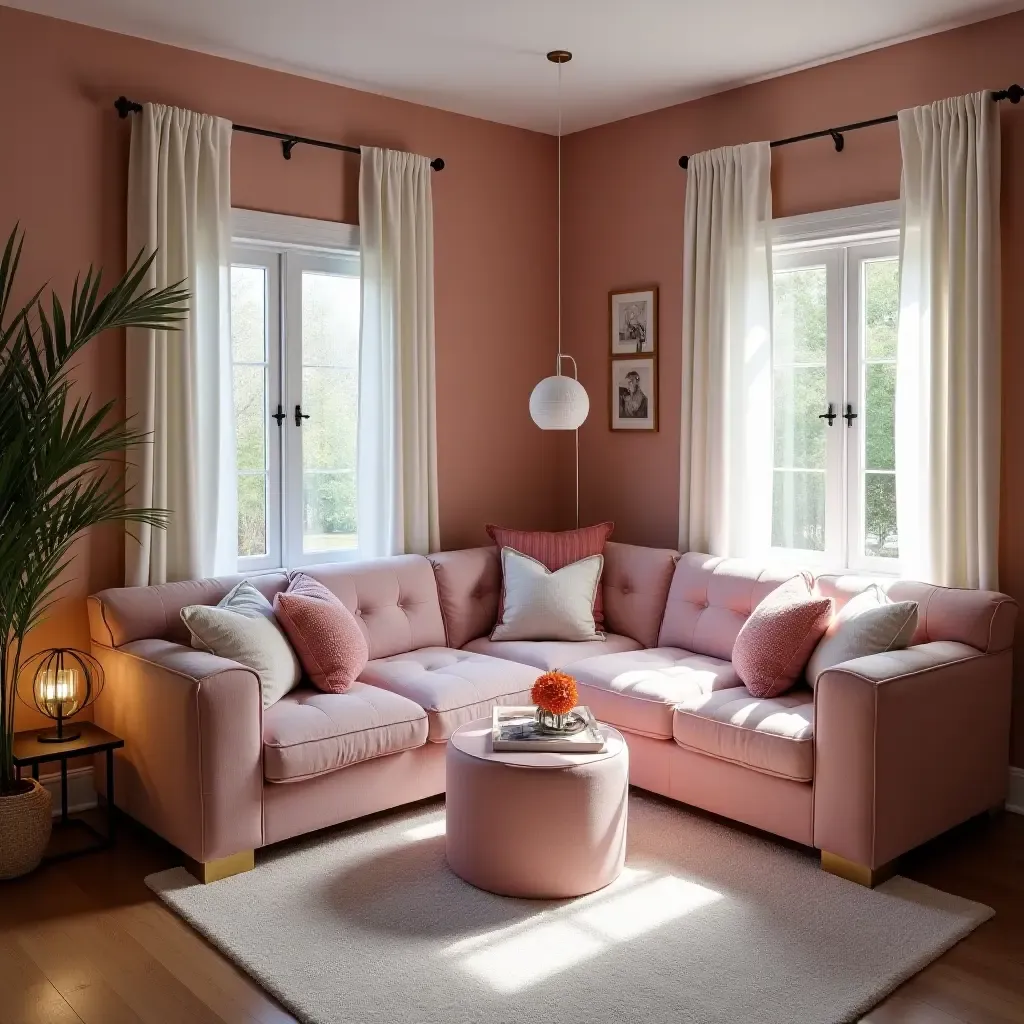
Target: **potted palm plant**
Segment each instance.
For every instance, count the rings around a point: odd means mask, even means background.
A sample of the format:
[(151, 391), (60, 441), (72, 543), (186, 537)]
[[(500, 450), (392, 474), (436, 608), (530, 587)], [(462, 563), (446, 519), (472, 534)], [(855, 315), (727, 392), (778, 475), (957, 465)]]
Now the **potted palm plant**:
[(121, 456), (145, 438), (113, 413), (113, 401), (94, 409), (88, 399), (73, 398), (72, 361), (90, 340), (106, 330), (128, 327), (169, 330), (186, 314), (188, 293), (178, 286), (156, 289), (143, 287), (153, 257), (138, 256), (112, 289), (100, 295), (101, 276), (91, 269), (75, 285), (67, 311), (54, 293), (43, 303), (44, 286), (8, 315), (24, 238), (15, 226), (0, 258), (0, 879), (24, 873), (38, 864), (50, 833), (50, 795), (36, 780), (17, 780), (13, 763), (14, 712), (17, 687), (26, 652), (26, 638), (52, 605), (59, 590), (59, 580), (72, 562), (71, 544), (89, 527), (117, 520), (166, 526), (165, 510), (127, 508)]

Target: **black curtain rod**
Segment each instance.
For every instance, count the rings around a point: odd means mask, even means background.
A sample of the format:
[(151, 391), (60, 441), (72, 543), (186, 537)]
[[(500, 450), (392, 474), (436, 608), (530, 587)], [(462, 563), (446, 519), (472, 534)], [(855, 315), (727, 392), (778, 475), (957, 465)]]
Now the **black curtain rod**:
[[(897, 122), (899, 114), (894, 114), (833, 128), (826, 129), (770, 142), (770, 147), (775, 148), (813, 139), (832, 136), (836, 152), (842, 152), (845, 146), (844, 133), (887, 123)], [(1024, 88), (1017, 84), (1013, 84), (1008, 89), (992, 92), (992, 99), (997, 102), (1007, 100), (1016, 105), (1024, 98)], [(689, 156), (679, 157), (679, 166), (685, 170), (688, 168)]]
[[(293, 148), (299, 143), (332, 150), (359, 154), (361, 150), (357, 147), (299, 136), (286, 134), (264, 129), (238, 124), (231, 124), (234, 131), (280, 140), (282, 144), (282, 153), (285, 160), (290, 160)], [(141, 104), (130, 100), (122, 95), (113, 104), (121, 119), (125, 119), (132, 113), (139, 113), (143, 109)], [(436, 158), (430, 161), (430, 166), (436, 171), (444, 170), (445, 162), (442, 158)]]

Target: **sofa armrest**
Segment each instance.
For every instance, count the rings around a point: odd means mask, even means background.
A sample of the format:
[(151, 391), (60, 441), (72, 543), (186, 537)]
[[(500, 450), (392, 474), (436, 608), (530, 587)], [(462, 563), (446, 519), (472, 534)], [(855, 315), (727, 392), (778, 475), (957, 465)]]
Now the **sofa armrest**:
[(818, 679), (815, 692), (814, 846), (857, 864), (876, 869), (958, 823), (1001, 803), (1007, 791), (1011, 682), (1011, 651), (986, 654), (959, 642), (941, 641), (849, 661), (825, 671)]
[(105, 672), (105, 686), (94, 711), (97, 723), (126, 741), (115, 762), (115, 796), (117, 805), (198, 862), (208, 862), (262, 846), (262, 705), (258, 675), (253, 670), (217, 656), (163, 640), (149, 639), (130, 642), (116, 649), (94, 642), (92, 650)]

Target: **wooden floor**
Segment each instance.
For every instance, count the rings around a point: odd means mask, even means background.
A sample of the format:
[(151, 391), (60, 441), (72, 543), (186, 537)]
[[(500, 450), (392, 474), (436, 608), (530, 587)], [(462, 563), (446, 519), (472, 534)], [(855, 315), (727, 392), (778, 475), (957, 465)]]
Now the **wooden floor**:
[[(176, 851), (129, 823), (122, 828), (116, 849), (45, 867), (26, 879), (0, 883), (0, 1024), (283, 1024), (294, 1020), (245, 975), (158, 902), (142, 882), (147, 874), (179, 863)], [(910, 877), (996, 908), (997, 916), (908, 983), (864, 1019), (872, 1024), (985, 1024), (1024, 1021), (1024, 817), (1007, 814), (970, 823), (917, 852), (901, 870)]]

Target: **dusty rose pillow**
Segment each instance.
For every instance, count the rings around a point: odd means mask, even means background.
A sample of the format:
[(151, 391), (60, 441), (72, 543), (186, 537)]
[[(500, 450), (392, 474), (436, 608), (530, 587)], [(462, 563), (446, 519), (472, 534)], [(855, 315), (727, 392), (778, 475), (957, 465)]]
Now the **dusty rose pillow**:
[(760, 602), (740, 629), (734, 645), (732, 657), (733, 666), (749, 692), (758, 699), (776, 697), (792, 688), (801, 677), (811, 655), (830, 623), (832, 611), (832, 599), (814, 597), (804, 576), (796, 576), (775, 589)]
[(344, 693), (366, 665), (369, 653), (367, 643), (356, 619), (340, 600), (325, 586), (306, 574), (298, 572), (291, 576), (287, 590), (274, 597), (274, 613), (293, 646), (306, 673), (317, 688), (325, 692)]

